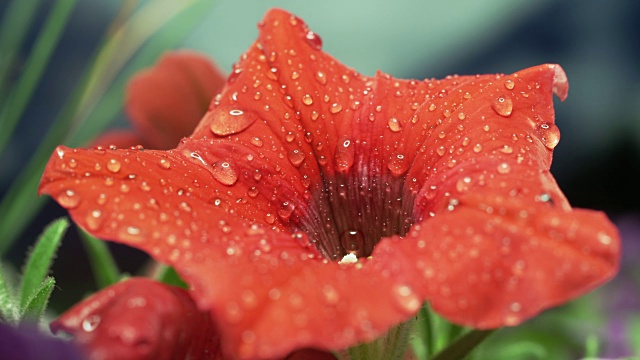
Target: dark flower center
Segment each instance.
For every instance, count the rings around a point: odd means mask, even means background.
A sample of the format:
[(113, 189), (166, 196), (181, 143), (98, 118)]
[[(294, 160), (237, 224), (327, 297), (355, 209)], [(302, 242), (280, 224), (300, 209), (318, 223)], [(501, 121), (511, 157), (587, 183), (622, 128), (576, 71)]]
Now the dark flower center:
[(348, 171), (337, 172), (332, 178), (324, 177), (324, 188), (314, 194), (313, 201), (305, 213), (291, 219), (290, 225), (294, 231), (299, 230), (305, 232), (316, 247), (327, 259), (338, 261), (348, 254), (352, 254), (359, 258), (371, 256), (375, 246), (382, 238), (394, 235), (405, 236), (413, 222), (413, 207), (415, 194), (405, 188), (405, 178), (388, 175), (380, 175), (380, 169), (370, 168), (364, 161), (360, 163), (356, 162)]

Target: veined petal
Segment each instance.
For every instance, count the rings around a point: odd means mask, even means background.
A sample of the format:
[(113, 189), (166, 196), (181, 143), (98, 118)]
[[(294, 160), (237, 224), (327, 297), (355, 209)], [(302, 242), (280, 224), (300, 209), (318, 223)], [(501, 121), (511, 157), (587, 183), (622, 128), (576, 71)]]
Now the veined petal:
[(53, 153), (39, 188), (68, 209), (76, 222), (94, 235), (139, 247), (160, 261), (173, 265), (190, 285), (199, 307), (210, 312), (218, 327), (225, 353), (237, 358), (274, 358), (301, 348), (338, 349), (369, 341), (414, 315), (424, 300), (452, 321), (483, 328), (516, 324), (544, 309), (576, 297), (610, 278), (617, 269), (620, 242), (615, 229), (602, 214), (571, 208), (548, 171), (554, 146), (559, 139), (552, 107), (552, 92), (565, 98), (568, 87), (564, 73), (558, 65), (542, 65), (510, 75), (452, 76), (442, 80), (398, 80), (382, 73), (365, 78), (321, 51), (321, 41), (300, 19), (281, 10), (271, 10), (260, 25), (259, 39), (241, 58), (223, 89), (191, 137), (183, 140), (175, 150), (76, 150), (60, 147)]

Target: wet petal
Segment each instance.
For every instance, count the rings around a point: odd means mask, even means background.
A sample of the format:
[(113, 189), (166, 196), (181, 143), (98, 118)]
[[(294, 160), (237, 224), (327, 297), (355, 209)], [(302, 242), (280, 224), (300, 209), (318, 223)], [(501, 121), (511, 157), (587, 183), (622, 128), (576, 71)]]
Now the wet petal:
[[(39, 192), (49, 194), (68, 209), (76, 222), (98, 237), (119, 241), (143, 249), (160, 261), (173, 265), (190, 284), (200, 308), (210, 310), (220, 332), (225, 353), (242, 358), (279, 358), (298, 348), (338, 349), (374, 339), (394, 325), (413, 316), (426, 299), (448, 319), (482, 328), (515, 324), (548, 307), (573, 298), (610, 278), (617, 268), (618, 234), (602, 214), (572, 209), (547, 171), (559, 134), (553, 122), (552, 92), (564, 97), (569, 86), (559, 65), (542, 65), (512, 75), (454, 76), (442, 80), (404, 81), (382, 74), (365, 78), (321, 51), (321, 41), (301, 20), (281, 10), (271, 10), (260, 26), (260, 37), (236, 65), (222, 93), (216, 99), (191, 138), (183, 140), (177, 149), (164, 152), (135, 149), (114, 151), (57, 149), (47, 166)], [(468, 285), (469, 273), (485, 277)]]
[(114, 146), (117, 148), (127, 148), (138, 145), (142, 145), (145, 141), (137, 132), (128, 130), (112, 130), (114, 131), (109, 131), (99, 136), (91, 143), (95, 146), (109, 147)]
[(97, 293), (73, 307), (50, 325), (54, 332), (63, 331), (74, 335), (76, 343), (80, 345), (92, 359), (185, 359), (221, 359), (218, 348), (219, 342), (216, 332), (211, 323), (209, 315), (198, 310), (186, 291), (155, 282), (144, 278), (133, 278), (112, 286)]
[(148, 148), (159, 149), (169, 149), (175, 147), (180, 139), (192, 133), (202, 116), (207, 110), (210, 102), (214, 95), (219, 92), (224, 84), (224, 77), (219, 69), (206, 57), (197, 53), (185, 50), (166, 53), (153, 68), (140, 72), (130, 81), (127, 91), (127, 112), (140, 135), (144, 140), (141, 145)]

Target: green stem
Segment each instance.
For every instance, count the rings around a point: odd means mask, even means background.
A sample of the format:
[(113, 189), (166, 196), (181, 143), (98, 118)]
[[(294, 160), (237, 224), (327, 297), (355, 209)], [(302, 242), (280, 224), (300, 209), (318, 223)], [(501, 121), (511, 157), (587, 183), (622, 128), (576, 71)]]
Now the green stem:
[(463, 359), (484, 340), (496, 330), (472, 330), (464, 335), (433, 357), (430, 360), (458, 360)]
[(78, 230), (90, 260), (90, 264), (93, 272), (97, 287), (101, 289), (116, 283), (121, 279), (121, 275), (108, 247), (107, 243), (96, 238), (81, 229)]

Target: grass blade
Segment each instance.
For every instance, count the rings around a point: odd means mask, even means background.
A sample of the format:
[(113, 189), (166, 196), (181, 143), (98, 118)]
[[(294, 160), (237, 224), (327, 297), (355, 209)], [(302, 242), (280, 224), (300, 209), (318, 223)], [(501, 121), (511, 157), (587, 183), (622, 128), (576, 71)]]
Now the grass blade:
[(52, 54), (58, 43), (63, 30), (72, 11), (77, 0), (58, 0), (54, 6), (39, 34), (25, 67), (15, 87), (6, 102), (4, 102), (0, 114), (0, 152), (4, 149), (33, 94), (33, 93)]
[(0, 98), (2, 98), (7, 87), (6, 82), (8, 74), (15, 62), (16, 57), (34, 17), (37, 9), (39, 0), (13, 0), (7, 7), (3, 16), (0, 22)]
[(16, 301), (13, 287), (9, 280), (10, 278), (0, 262), (0, 321), (6, 322), (10, 324), (16, 324), (19, 318), (18, 311), (18, 307), (15, 303)]
[(41, 319), (47, 306), (51, 294), (55, 286), (55, 281), (53, 277), (46, 277), (34, 292), (34, 293), (30, 295), (28, 300), (22, 308), (21, 311), (21, 319), (25, 319), (25, 318), (37, 320)]
[(116, 264), (106, 243), (94, 237), (80, 228), (80, 233), (83, 244), (88, 254), (96, 283), (99, 289), (101, 289), (118, 282), (121, 278), (121, 274)]
[(49, 271), (54, 257), (63, 236), (69, 225), (69, 221), (64, 217), (55, 221), (48, 226), (38, 240), (33, 250), (27, 260), (24, 270), (20, 294), (20, 307), (24, 308), (30, 300), (31, 296), (42, 283)]

